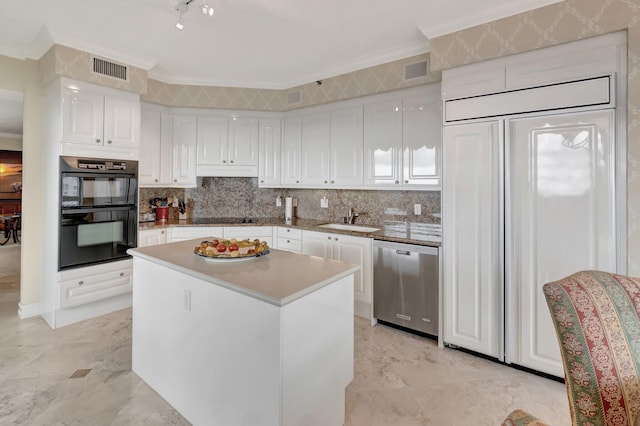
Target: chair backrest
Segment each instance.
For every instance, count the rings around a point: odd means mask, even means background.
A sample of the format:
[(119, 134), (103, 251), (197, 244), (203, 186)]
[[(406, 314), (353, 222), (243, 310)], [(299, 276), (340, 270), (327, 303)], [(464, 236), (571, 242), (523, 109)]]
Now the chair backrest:
[(597, 271), (582, 271), (555, 282), (544, 284), (543, 289), (556, 331), (561, 351), (573, 425), (612, 426), (635, 426), (640, 419), (640, 279)]

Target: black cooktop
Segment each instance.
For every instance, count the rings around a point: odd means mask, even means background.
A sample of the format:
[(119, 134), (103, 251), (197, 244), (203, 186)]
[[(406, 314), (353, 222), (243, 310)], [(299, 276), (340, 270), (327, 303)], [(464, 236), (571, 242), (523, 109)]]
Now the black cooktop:
[(258, 223), (259, 219), (255, 218), (229, 217), (209, 217), (207, 218), (193, 218), (192, 221), (193, 224), (253, 224)]

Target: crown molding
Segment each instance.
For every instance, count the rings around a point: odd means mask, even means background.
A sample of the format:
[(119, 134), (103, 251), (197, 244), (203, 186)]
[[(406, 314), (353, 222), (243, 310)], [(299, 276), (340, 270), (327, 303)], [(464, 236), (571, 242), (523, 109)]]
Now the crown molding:
[(361, 58), (339, 67), (329, 68), (303, 78), (282, 82), (264, 82), (233, 80), (205, 79), (197, 79), (181, 77), (177, 77), (159, 70), (149, 70), (148, 77), (167, 84), (182, 85), (190, 85), (255, 89), (285, 90), (313, 82), (338, 76), (344, 74), (418, 55), (428, 53), (430, 49), (429, 41), (425, 39), (407, 45), (394, 48), (373, 57)]
[(23, 138), (23, 135), (21, 134), (12, 133), (4, 132), (0, 132), (0, 137), (4, 138), (20, 140)]
[(427, 38), (432, 39), (469, 28), (481, 25), (501, 19), (564, 1), (565, 0), (513, 0), (494, 7), (484, 9), (481, 11), (455, 19), (441, 22), (439, 25), (428, 25), (426, 24), (419, 26), (419, 29)]

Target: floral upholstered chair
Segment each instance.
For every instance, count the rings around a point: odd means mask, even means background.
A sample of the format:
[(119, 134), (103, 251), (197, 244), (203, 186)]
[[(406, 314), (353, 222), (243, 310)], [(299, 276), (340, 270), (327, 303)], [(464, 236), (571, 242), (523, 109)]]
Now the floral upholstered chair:
[[(543, 289), (560, 344), (572, 421), (572, 425), (607, 426), (640, 426), (640, 279), (596, 271), (582, 271), (555, 282), (544, 284)], [(503, 426), (541, 426), (546, 424), (521, 410), (516, 410), (503, 422)]]

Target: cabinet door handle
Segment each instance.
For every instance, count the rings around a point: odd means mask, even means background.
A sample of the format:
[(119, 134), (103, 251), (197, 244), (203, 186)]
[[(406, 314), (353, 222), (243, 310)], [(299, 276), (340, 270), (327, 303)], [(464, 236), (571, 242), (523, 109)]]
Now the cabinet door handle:
[(79, 280), (78, 285), (83, 285), (84, 283), (84, 281), (80, 281)]
[(221, 162), (225, 163), (228, 161), (224, 160)]
[(158, 183), (158, 179), (155, 179), (155, 182)]
[(230, 163), (234, 163), (234, 160), (230, 160)]
[(261, 180), (261, 183), (264, 183), (264, 180)]
[(288, 229), (285, 231), (289, 233), (290, 231), (290, 229)]
[(332, 237), (330, 236), (327, 237), (330, 241)]
[(405, 180), (404, 183), (407, 184), (410, 182), (407, 180)]
[(101, 143), (101, 139), (97, 138), (99, 139), (96, 139), (96, 143)]
[(288, 243), (290, 243), (290, 240), (285, 241)]
[(296, 180), (297, 185), (299, 182), (299, 180)]
[(338, 240), (337, 236), (335, 239), (334, 237), (335, 241), (339, 241)]
[(400, 183), (397, 179), (395, 182), (395, 184), (399, 184)]
[(176, 179), (174, 179), (174, 183), (177, 183), (179, 181)]
[(164, 234), (165, 232), (166, 231), (161, 231), (161, 234)]
[(332, 184), (336, 183), (332, 180), (331, 183)]
[(329, 182), (325, 180), (324, 183), (327, 184)]
[(120, 272), (120, 275), (121, 277), (125, 275), (124, 272)]
[(108, 144), (112, 144), (112, 140), (108, 140), (107, 142)]

